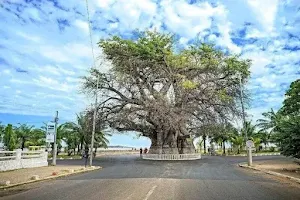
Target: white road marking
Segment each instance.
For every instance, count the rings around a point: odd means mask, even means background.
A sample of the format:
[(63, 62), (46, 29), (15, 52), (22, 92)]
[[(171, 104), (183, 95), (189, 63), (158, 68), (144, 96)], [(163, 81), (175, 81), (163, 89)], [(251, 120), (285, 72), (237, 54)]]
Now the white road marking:
[(152, 194), (157, 186), (158, 185), (154, 185), (151, 189), (147, 194), (145, 198), (144, 199), (144, 200), (148, 200), (148, 199)]

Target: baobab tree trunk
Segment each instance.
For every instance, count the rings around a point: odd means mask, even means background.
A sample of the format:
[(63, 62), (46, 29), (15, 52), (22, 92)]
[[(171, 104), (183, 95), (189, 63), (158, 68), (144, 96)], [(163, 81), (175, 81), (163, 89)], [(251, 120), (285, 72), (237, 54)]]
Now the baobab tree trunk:
[(149, 152), (151, 154), (186, 154), (195, 153), (195, 148), (191, 139), (189, 142), (188, 137), (177, 136), (176, 134), (169, 133), (167, 137), (164, 137), (164, 135), (158, 131), (157, 134), (153, 134), (157, 137), (150, 137), (151, 140), (151, 144)]

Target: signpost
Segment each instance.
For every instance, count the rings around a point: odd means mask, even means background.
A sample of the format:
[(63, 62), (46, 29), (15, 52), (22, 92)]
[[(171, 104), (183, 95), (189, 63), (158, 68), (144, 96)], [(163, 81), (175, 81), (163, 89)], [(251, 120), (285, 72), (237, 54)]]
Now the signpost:
[(49, 143), (54, 143), (55, 135), (55, 123), (53, 122), (48, 122), (47, 125), (46, 138), (46, 142)]
[(52, 150), (52, 165), (56, 165), (56, 156), (57, 152), (56, 135), (58, 119), (58, 111), (56, 111), (56, 117), (54, 118), (54, 122), (49, 122), (47, 123), (46, 138), (46, 143), (53, 143)]
[(247, 142), (246, 140), (246, 144), (248, 155), (248, 165), (251, 166), (252, 164), (252, 149), (254, 146), (254, 142), (252, 140), (248, 140)]

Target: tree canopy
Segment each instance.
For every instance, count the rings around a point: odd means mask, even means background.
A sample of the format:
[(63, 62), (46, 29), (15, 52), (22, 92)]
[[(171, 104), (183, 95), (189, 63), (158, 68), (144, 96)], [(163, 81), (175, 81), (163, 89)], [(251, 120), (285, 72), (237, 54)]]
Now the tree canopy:
[(290, 87), (286, 93), (286, 98), (283, 103), (283, 107), (280, 109), (279, 114), (282, 115), (282, 119), (279, 125), (280, 131), (279, 137), (276, 139), (280, 141), (280, 146), (283, 154), (288, 156), (292, 156), (300, 159), (300, 79), (299, 79), (291, 83)]
[[(186, 138), (193, 132), (194, 128), (209, 123), (222, 123), (240, 115), (239, 103), (240, 89), (238, 76), (241, 75), (244, 84), (248, 80), (250, 61), (241, 59), (235, 55), (228, 55), (210, 45), (202, 43), (191, 44), (188, 48), (181, 50), (176, 49), (176, 42), (171, 35), (154, 32), (142, 32), (136, 40), (128, 40), (115, 36), (109, 39), (100, 41), (99, 45), (102, 49), (108, 61), (112, 63), (112, 69), (107, 73), (103, 73), (98, 70), (93, 69), (88, 76), (84, 77), (83, 88), (85, 92), (90, 93), (97, 89), (103, 94), (99, 107), (110, 127), (120, 131), (134, 131), (151, 139), (152, 143), (150, 151), (161, 153), (181, 153), (194, 151)], [(99, 85), (96, 89), (97, 77), (99, 77)]]

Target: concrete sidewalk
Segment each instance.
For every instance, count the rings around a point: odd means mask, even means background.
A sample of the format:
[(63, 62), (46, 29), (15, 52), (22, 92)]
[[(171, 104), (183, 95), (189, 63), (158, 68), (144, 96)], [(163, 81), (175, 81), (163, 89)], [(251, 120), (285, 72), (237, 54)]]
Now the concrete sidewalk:
[(294, 181), (300, 183), (300, 164), (296, 163), (294, 159), (285, 157), (280, 158), (282, 159), (272, 160), (268, 160), (254, 161), (252, 166), (251, 167), (246, 164), (239, 164), (240, 167), (250, 168), (256, 170), (257, 170), (270, 174), (281, 177), (284, 177)]
[(59, 165), (55, 166), (41, 167), (34, 168), (30, 168), (14, 170), (10, 171), (0, 172), (0, 188), (18, 185), (32, 182), (40, 180), (49, 179), (61, 176), (70, 175), (76, 173), (93, 170), (95, 169), (99, 169), (101, 167), (85, 168), (84, 166), (76, 165)]

